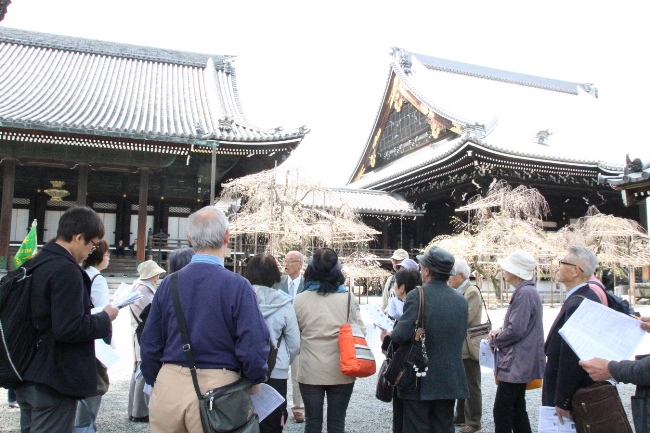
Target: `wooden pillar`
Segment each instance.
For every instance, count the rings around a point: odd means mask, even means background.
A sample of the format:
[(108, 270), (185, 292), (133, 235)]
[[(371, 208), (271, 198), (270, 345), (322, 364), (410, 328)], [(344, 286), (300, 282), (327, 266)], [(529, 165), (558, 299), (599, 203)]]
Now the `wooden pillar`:
[(389, 249), (389, 221), (383, 221), (382, 227), (381, 232), (382, 230), (382, 249), (386, 250)]
[(138, 221), (137, 244), (137, 261), (140, 262), (145, 261), (147, 233), (146, 223), (147, 217), (147, 210), (148, 194), (150, 169), (145, 167), (140, 169), (140, 181), (139, 198)]
[(78, 168), (79, 172), (77, 190), (77, 197), (76, 202), (78, 206), (86, 206), (87, 202), (88, 181), (88, 177), (90, 169), (90, 165), (86, 163), (79, 163)]
[(15, 179), (16, 161), (14, 158), (3, 158), (4, 170), (2, 192), (2, 198), (0, 210), (0, 269), (8, 269), (9, 246), (11, 233), (11, 226)]
[[(38, 238), (43, 245), (48, 242), (52, 239), (45, 239), (44, 236), (45, 232), (44, 228), (44, 223), (47, 206), (48, 199), (46, 195), (39, 193), (34, 195), (33, 201), (34, 203), (33, 207), (34, 211), (33, 215), (30, 216), (30, 221), (37, 220), (37, 240)], [(54, 237), (56, 234), (54, 232)]]

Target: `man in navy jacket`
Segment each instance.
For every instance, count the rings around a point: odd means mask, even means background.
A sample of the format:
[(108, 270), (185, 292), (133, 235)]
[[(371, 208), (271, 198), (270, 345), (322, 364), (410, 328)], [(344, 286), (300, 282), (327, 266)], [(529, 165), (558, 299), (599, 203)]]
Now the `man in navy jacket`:
[[(229, 384), (243, 377), (255, 384), (251, 392), (257, 392), (267, 373), (267, 360), (270, 346), (268, 329), (258, 306), (256, 295), (247, 279), (224, 268), (224, 256), (229, 236), (228, 221), (223, 212), (213, 207), (206, 207), (191, 215), (188, 220), (188, 239), (196, 251), (190, 263), (178, 272), (178, 290), (201, 392)], [(166, 278), (156, 291), (141, 339), (141, 369), (146, 382), (153, 386), (149, 408), (150, 432), (202, 431), (197, 398), (186, 358), (170, 291), (170, 278)]]
[(97, 387), (94, 339), (109, 337), (111, 330), (111, 321), (117, 317), (118, 309), (109, 304), (99, 313), (90, 315), (92, 305), (90, 298), (91, 282), (87, 274), (79, 265), (94, 249), (96, 244), (104, 235), (103, 223), (98, 215), (89, 207), (71, 207), (60, 217), (56, 240), (45, 245), (40, 253), (33, 259), (32, 263), (48, 261), (34, 270), (32, 288), (32, 321), (41, 336), (36, 354), (24, 376), (25, 382), (15, 391), (21, 410), (21, 432), (72, 432), (78, 399), (96, 395)]
[(558, 332), (585, 299), (600, 303), (599, 296), (589, 287), (588, 280), (594, 273), (598, 263), (596, 255), (590, 250), (581, 246), (572, 246), (567, 249), (564, 258), (559, 261), (559, 266), (556, 272), (556, 279), (564, 284), (568, 292), (566, 299), (553, 324), (548, 334), (545, 345), (545, 352), (547, 360), (544, 376), (542, 394), (542, 405), (554, 407), (562, 423), (566, 417), (572, 420), (572, 405), (571, 400), (578, 389), (595, 383), (579, 364), (579, 358)]

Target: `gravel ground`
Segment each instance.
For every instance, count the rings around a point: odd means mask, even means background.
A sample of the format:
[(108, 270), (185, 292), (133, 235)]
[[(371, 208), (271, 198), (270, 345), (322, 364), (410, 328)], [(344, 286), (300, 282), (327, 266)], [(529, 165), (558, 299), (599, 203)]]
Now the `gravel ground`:
[[(114, 323), (114, 334), (117, 338), (118, 352), (120, 359), (109, 371), (111, 386), (109, 392), (104, 396), (101, 409), (97, 421), (97, 430), (102, 433), (133, 432), (149, 432), (148, 424), (130, 422), (127, 417), (128, 389), (132, 365), (132, 358), (129, 339), (129, 317), (123, 310)], [(376, 376), (357, 380), (348, 411), (346, 421), (347, 433), (391, 433), (392, 404), (379, 401), (374, 397), (376, 380)], [(491, 370), (483, 368), (482, 382), (483, 400), (483, 432), (488, 433), (494, 431), (491, 411), (496, 389)], [(3, 403), (0, 407), (0, 432), (19, 432), (19, 410), (10, 408)], [(527, 391), (527, 405), (533, 431), (537, 431), (538, 408), (541, 402), (541, 389)], [(367, 338), (379, 363), (384, 360), (380, 349), (379, 334), (377, 329), (369, 328)], [(634, 392), (634, 385), (618, 385), (621, 398), (631, 421), (630, 404), (630, 397)], [(544, 322), (547, 331), (560, 308), (544, 307)], [(495, 326), (502, 322), (506, 308), (490, 310), (490, 317)], [(284, 430), (289, 433), (304, 432), (304, 424), (299, 424), (289, 421)], [(636, 353), (650, 353), (650, 338), (646, 337)], [(644, 316), (650, 316), (650, 306), (638, 306), (637, 310)], [(380, 303), (380, 297), (370, 297), (368, 301), (372, 303)], [(288, 388), (289, 392), (288, 401), (291, 402), (291, 384)], [(363, 297), (362, 304), (367, 302)]]

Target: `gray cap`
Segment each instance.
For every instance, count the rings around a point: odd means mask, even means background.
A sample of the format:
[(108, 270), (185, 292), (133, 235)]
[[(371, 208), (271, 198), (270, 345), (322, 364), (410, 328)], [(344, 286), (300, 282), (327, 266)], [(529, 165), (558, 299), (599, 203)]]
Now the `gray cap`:
[(417, 260), (424, 266), (428, 268), (432, 271), (442, 275), (447, 275), (451, 276), (456, 274), (453, 268), (455, 261), (455, 259), (451, 253), (437, 246), (432, 246), (424, 255), (417, 255)]

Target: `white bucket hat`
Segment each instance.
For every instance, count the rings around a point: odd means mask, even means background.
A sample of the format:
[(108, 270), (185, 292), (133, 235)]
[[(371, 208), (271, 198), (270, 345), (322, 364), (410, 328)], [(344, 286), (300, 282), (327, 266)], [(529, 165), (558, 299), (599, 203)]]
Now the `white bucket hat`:
[(154, 276), (162, 274), (166, 272), (164, 269), (159, 266), (152, 260), (148, 260), (143, 262), (138, 265), (137, 270), (139, 274), (140, 279), (146, 280)]
[(536, 266), (536, 262), (533, 256), (529, 253), (523, 250), (514, 250), (506, 259), (498, 259), (497, 261), (501, 268), (512, 274), (513, 274), (525, 280), (531, 280), (533, 276), (533, 272)]
[(404, 260), (409, 258), (409, 256), (408, 252), (403, 249), (396, 249), (390, 259), (398, 261)]

